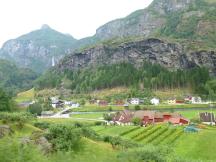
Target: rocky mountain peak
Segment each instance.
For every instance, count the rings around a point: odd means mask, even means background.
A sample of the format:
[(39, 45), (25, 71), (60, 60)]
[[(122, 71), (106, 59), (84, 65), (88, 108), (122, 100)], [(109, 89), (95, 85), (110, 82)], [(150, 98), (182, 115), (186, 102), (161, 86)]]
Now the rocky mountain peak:
[(49, 25), (45, 24), (44, 23), (41, 27), (42, 31), (44, 29), (51, 29), (51, 27)]

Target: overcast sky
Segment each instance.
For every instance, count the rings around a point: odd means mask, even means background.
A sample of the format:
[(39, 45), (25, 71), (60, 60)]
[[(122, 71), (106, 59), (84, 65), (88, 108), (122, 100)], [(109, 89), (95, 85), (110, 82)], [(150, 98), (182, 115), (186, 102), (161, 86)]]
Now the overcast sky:
[(44, 24), (48, 24), (52, 28), (61, 32), (70, 34), (74, 37), (78, 39), (89, 36), (93, 35), (98, 27), (113, 19), (124, 17), (136, 10), (146, 8), (153, 0), (0, 0), (0, 46), (7, 40), (15, 38), (21, 35), (40, 28)]

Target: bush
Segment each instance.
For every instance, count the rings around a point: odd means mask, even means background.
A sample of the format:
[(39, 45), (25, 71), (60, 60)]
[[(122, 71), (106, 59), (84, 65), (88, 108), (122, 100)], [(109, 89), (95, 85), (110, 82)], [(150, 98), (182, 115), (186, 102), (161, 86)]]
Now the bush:
[(132, 121), (133, 124), (136, 125), (140, 125), (141, 123), (141, 119), (139, 118), (133, 118)]
[(51, 123), (45, 122), (37, 122), (33, 124), (35, 125), (34, 126), (44, 130), (45, 129), (49, 128), (50, 124)]
[(38, 103), (34, 103), (34, 104), (29, 105), (28, 110), (28, 112), (32, 113), (30, 114), (41, 115), (42, 110), (42, 106)]
[(100, 121), (97, 121), (93, 124), (96, 126), (104, 125), (104, 122)]
[(141, 110), (140, 106), (138, 105), (136, 105), (135, 108), (135, 110)]
[(22, 112), (17, 113), (19, 112), (14, 113), (16, 112), (12, 113), (3, 112), (1, 113), (0, 114), (0, 119), (7, 123), (8, 122), (21, 122), (25, 123), (25, 122), (34, 120), (34, 115), (33, 117), (30, 113)]
[(161, 147), (147, 146), (137, 149), (135, 149), (120, 153), (118, 157), (120, 162), (131, 162), (131, 161), (135, 162), (139, 162), (143, 161), (148, 162), (165, 162), (167, 161), (167, 157), (171, 150), (167, 147)]
[(139, 145), (133, 142), (126, 140), (121, 139), (123, 138), (110, 136), (105, 136), (103, 139), (104, 142), (107, 142), (111, 144), (113, 148), (114, 149), (118, 147), (125, 148), (130, 148), (139, 146)]
[(50, 126), (48, 133), (46, 134), (46, 138), (53, 144), (54, 148), (56, 151), (60, 150), (67, 151), (74, 150), (72, 151), (77, 151), (80, 149), (81, 145), (81, 139), (82, 133), (81, 129), (77, 128), (74, 127), (74, 126), (63, 124), (58, 124)]

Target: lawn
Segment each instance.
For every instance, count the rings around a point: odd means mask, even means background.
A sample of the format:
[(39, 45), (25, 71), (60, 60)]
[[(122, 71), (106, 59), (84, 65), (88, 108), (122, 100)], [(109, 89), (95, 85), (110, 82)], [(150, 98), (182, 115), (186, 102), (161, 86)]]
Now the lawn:
[(182, 135), (178, 141), (177, 141), (175, 146), (175, 150), (177, 154), (184, 158), (190, 158), (196, 160), (198, 160), (199, 159), (204, 161), (209, 160), (215, 161), (216, 157), (215, 151), (216, 149), (216, 128), (214, 129), (208, 129), (202, 130), (198, 133), (191, 133)]
[(60, 123), (63, 124), (72, 124), (76, 122), (80, 122), (84, 124), (93, 124), (96, 122), (94, 121), (83, 119), (84, 120), (69, 118), (41, 118), (36, 121), (43, 122), (47, 122), (53, 124), (51, 123), (56, 124)]
[(24, 92), (18, 93), (15, 99), (16, 102), (18, 103), (30, 101), (34, 100), (35, 92), (34, 88), (33, 88), (29, 90)]
[(103, 114), (106, 112), (100, 112), (98, 113), (94, 113), (80, 114), (72, 114), (71, 117), (75, 119), (76, 118), (91, 119), (103, 119)]
[(177, 112), (186, 118), (191, 119), (195, 118), (199, 118), (199, 113), (204, 112), (214, 112), (212, 113), (216, 114), (216, 110), (211, 110), (213, 111), (207, 110), (201, 110), (203, 111), (195, 110), (188, 110), (186, 111), (177, 111)]

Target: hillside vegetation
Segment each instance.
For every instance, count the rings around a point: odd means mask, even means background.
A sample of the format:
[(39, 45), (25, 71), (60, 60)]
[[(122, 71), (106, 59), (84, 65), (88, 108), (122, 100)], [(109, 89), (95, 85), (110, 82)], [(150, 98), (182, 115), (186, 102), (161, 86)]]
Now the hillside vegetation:
[(14, 64), (8, 61), (0, 59), (0, 88), (5, 88), (3, 89), (12, 95), (13, 95), (20, 91), (26, 90), (32, 88), (33, 84), (33, 82), (37, 77), (38, 75), (31, 70), (29, 69), (19, 68)]

